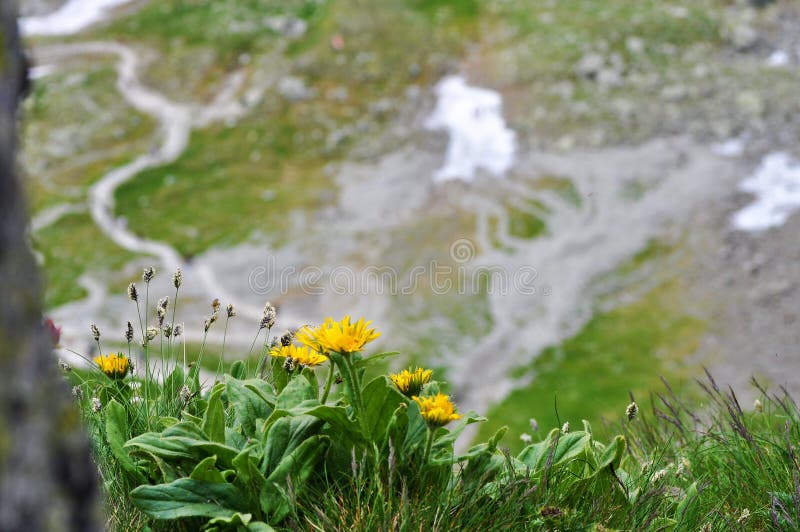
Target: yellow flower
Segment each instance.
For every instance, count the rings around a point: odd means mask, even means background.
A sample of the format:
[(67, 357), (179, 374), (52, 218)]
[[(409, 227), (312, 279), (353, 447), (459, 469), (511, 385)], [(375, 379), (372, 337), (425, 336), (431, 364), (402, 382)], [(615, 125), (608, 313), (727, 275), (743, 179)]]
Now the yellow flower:
[(414, 397), (412, 398), (418, 405), (422, 416), (431, 428), (438, 428), (450, 422), (461, 418), (462, 416), (455, 411), (455, 406), (447, 395), (439, 393), (435, 396)]
[(428, 383), (431, 379), (433, 372), (432, 370), (426, 370), (422, 368), (418, 368), (412, 372), (406, 369), (399, 373), (390, 375), (389, 377), (399, 390), (403, 394), (408, 397), (418, 396), (424, 385)]
[(119, 354), (112, 353), (108, 355), (99, 355), (93, 359), (101, 371), (110, 378), (115, 379), (120, 379), (126, 376), (130, 368), (130, 360), (126, 357)]
[(314, 352), (307, 347), (298, 347), (294, 345), (287, 346), (279, 346), (272, 349), (271, 356), (290, 358), (295, 362), (295, 364), (312, 367), (320, 365), (328, 361), (328, 358), (318, 353)]
[(315, 329), (307, 327), (297, 332), (297, 340), (310, 348), (322, 353), (333, 351), (345, 355), (360, 351), (364, 345), (379, 337), (380, 333), (367, 327), (373, 322), (360, 319), (354, 323), (350, 323), (350, 317), (346, 316), (339, 322), (335, 322), (332, 318), (328, 318), (322, 325)]

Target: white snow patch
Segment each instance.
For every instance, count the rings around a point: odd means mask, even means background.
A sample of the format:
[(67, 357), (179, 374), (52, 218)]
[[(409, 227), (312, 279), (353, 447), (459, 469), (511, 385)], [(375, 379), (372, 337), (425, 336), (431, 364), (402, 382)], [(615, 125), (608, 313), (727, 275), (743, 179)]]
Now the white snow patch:
[(513, 164), (515, 149), (515, 133), (507, 127), (502, 116), (502, 102), (500, 94), (490, 90), (468, 86), (464, 78), (457, 76), (448, 76), (440, 81), (435, 89), (438, 99), (435, 109), (424, 125), (430, 129), (444, 129), (448, 131), (450, 138), (444, 166), (436, 172), (434, 179), (440, 181), (455, 179), (472, 180), (477, 169), (482, 169), (496, 176), (502, 176)]
[(771, 67), (780, 67), (788, 65), (790, 61), (790, 56), (786, 51), (782, 50), (776, 50), (767, 58), (767, 65)]
[(711, 147), (711, 151), (716, 155), (724, 157), (739, 157), (744, 152), (744, 139), (740, 138), (733, 138), (723, 142), (714, 144)]
[(38, 35), (63, 35), (74, 34), (99, 21), (103, 18), (108, 10), (131, 1), (132, 0), (68, 0), (65, 4), (50, 14), (40, 16), (24, 17), (19, 20), (21, 32), (25, 36)]
[(782, 225), (794, 211), (800, 209), (800, 163), (785, 152), (774, 152), (765, 156), (753, 175), (740, 184), (740, 190), (754, 194), (756, 198), (754, 202), (737, 212), (733, 218), (733, 225), (738, 229), (746, 231), (759, 231)]

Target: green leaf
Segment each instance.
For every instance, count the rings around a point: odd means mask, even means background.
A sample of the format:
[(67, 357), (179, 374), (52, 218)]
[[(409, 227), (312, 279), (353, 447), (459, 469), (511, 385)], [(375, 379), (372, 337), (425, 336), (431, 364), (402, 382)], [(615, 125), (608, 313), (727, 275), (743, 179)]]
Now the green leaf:
[(314, 397), (316, 399), (318, 399), (318, 395), (319, 387), (318, 380), (314, 369), (309, 367), (305, 367), (302, 371), (301, 375), (307, 380), (313, 389), (318, 390)]
[(252, 518), (252, 514), (248, 513), (242, 514), (237, 512), (230, 516), (224, 517), (217, 517), (210, 520), (207, 524), (205, 528), (209, 532), (234, 529), (238, 529), (241, 527), (247, 527)]
[(417, 448), (424, 446), (427, 438), (427, 426), (424, 419), (421, 414), (417, 403), (412, 401), (408, 405), (408, 424), (404, 441), (403, 442), (403, 447), (405, 454), (409, 456), (414, 453)]
[(558, 429), (553, 429), (545, 440), (528, 446), (518, 455), (517, 459), (530, 469), (533, 473), (537, 473), (544, 469), (552, 453), (551, 466), (555, 468), (585, 454), (590, 440), (590, 435), (582, 430), (562, 435)]
[(219, 460), (226, 467), (230, 466), (234, 457), (238, 454), (238, 450), (217, 442), (209, 441), (206, 435), (192, 422), (181, 422), (160, 433), (145, 433), (130, 440), (125, 444), (125, 448), (130, 448), (132, 452), (151, 453), (167, 460), (192, 459), (201, 459), (207, 456), (217, 455)]
[(216, 463), (217, 457), (214, 455), (201, 460), (195, 467), (190, 475), (191, 479), (208, 482), (227, 482), (227, 478), (231, 476), (234, 472), (229, 470), (224, 472), (219, 471), (216, 467)]
[(359, 369), (364, 368), (370, 365), (390, 357), (396, 356), (401, 353), (397, 351), (392, 351), (390, 352), (384, 352), (376, 354), (360, 360), (354, 361), (353, 368)]
[(162, 430), (170, 427), (178, 423), (180, 420), (177, 418), (169, 416), (162, 416), (158, 420)]
[(401, 403), (405, 403), (405, 398), (390, 382), (386, 376), (379, 376), (367, 384), (362, 391), (365, 411), (366, 423), (370, 434), (364, 435), (375, 443), (381, 444), (385, 441), (386, 430), (392, 419), (394, 413)]
[(297, 416), (310, 415), (328, 423), (333, 436), (344, 438), (344, 441), (351, 445), (363, 443), (363, 435), (357, 422), (349, 417), (346, 407), (341, 406), (321, 405), (315, 400), (310, 400), (303, 403), (289, 410), (275, 410), (270, 418), (273, 421), (288, 416)]
[(245, 366), (242, 360), (236, 360), (231, 366), (228, 373), (232, 378), (237, 379), (242, 379), (245, 375)]
[(236, 478), (234, 482), (237, 486), (241, 487), (246, 494), (259, 493), (267, 481), (257, 466), (259, 459), (251, 455), (255, 447), (251, 446), (238, 454), (232, 461), (236, 472)]
[(270, 475), (277, 468), (284, 458), (302, 444), (304, 440), (319, 432), (323, 424), (322, 420), (310, 415), (300, 415), (302, 416), (283, 417), (274, 422), (269, 428), (265, 438), (262, 470), (266, 475)]
[(244, 512), (248, 509), (242, 507), (242, 503), (245, 499), (237, 488), (231, 484), (200, 481), (189, 478), (182, 478), (168, 484), (139, 486), (130, 493), (130, 497), (134, 504), (151, 517), (158, 519), (175, 519), (185, 517), (204, 517), (211, 518), (232, 516), (235, 512)]
[(272, 412), (272, 405), (267, 401), (264, 396), (251, 387), (244, 384), (240, 381), (235, 379), (229, 378), (226, 382), (228, 398), (234, 408), (243, 431), (247, 436), (252, 437), (255, 435), (255, 423), (257, 419), (266, 419)]
[(106, 418), (106, 435), (110, 450), (117, 461), (124, 471), (132, 476), (136, 481), (140, 483), (146, 480), (124, 447), (128, 438), (129, 430), (127, 412), (124, 406), (112, 399), (107, 405), (105, 410)]
[(280, 393), (277, 398), (275, 409), (290, 409), (307, 400), (315, 400), (317, 397), (317, 391), (306, 378), (293, 378)]
[(624, 437), (620, 435), (617, 435), (612, 443), (604, 450), (603, 454), (598, 458), (597, 469), (599, 471), (613, 465), (614, 468), (618, 468), (626, 448), (626, 441)]
[(480, 416), (473, 411), (468, 411), (456, 424), (451, 431), (444, 428), (440, 428), (441, 435), (435, 440), (434, 447), (435, 449), (439, 449), (443, 448), (447, 449), (451, 448), (454, 443), (467, 426), (475, 423), (487, 421), (487, 418)]
[(283, 368), (284, 358), (280, 357), (274, 357), (267, 354), (268, 362), (270, 365), (273, 384), (277, 393), (281, 393), (287, 385), (289, 381), (289, 375)]
[(219, 443), (225, 443), (225, 413), (222, 401), (222, 393), (225, 389), (224, 385), (218, 384), (214, 386), (209, 398), (207, 407), (203, 417), (203, 421), (201, 427), (203, 432), (208, 436), (210, 440)]
[(265, 485), (260, 494), (261, 507), (264, 513), (269, 516), (269, 522), (274, 523), (279, 522), (287, 516), (291, 509), (290, 504), (294, 501), (289, 501), (285, 495), (289, 492), (288, 481), (292, 482), (292, 491), (296, 495), (302, 492), (308, 479), (316, 469), (317, 463), (323, 459), (330, 445), (330, 439), (326, 436), (317, 435), (306, 439), (290, 453), (284, 457), (268, 477)]

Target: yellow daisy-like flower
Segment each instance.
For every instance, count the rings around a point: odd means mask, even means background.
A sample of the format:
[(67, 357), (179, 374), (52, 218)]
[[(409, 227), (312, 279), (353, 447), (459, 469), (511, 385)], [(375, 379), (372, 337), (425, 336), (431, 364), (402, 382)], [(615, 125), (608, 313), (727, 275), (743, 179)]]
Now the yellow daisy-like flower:
[(306, 366), (312, 367), (320, 365), (328, 361), (327, 357), (313, 351), (307, 347), (298, 347), (294, 345), (274, 347), (270, 355), (277, 357), (291, 358), (296, 364)]
[(431, 381), (433, 370), (426, 370), (422, 368), (418, 368), (412, 372), (406, 369), (399, 373), (390, 375), (389, 377), (402, 394), (408, 397), (418, 396), (424, 385)]
[(119, 354), (112, 353), (107, 355), (99, 355), (93, 359), (101, 371), (110, 378), (115, 379), (120, 379), (125, 377), (130, 369), (130, 360), (126, 357)]
[(345, 355), (360, 351), (364, 345), (379, 337), (381, 333), (369, 328), (372, 321), (366, 321), (362, 318), (354, 323), (350, 323), (350, 316), (345, 316), (341, 321), (335, 322), (332, 318), (328, 318), (322, 325), (315, 329), (305, 328), (298, 332), (297, 340), (307, 346), (320, 352), (328, 352), (333, 351)]
[(455, 406), (447, 395), (439, 393), (435, 396), (414, 397), (412, 398), (418, 405), (422, 416), (431, 428), (437, 428), (445, 425), (451, 421), (460, 419), (463, 416), (455, 411)]

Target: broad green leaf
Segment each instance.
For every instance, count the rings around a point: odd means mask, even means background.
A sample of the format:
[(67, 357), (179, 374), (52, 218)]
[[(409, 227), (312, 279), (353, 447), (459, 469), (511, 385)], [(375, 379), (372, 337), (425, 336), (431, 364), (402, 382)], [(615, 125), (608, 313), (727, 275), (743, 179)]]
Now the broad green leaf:
[(248, 438), (237, 430), (226, 426), (225, 429), (225, 445), (235, 448), (240, 449), (244, 447), (247, 444)]
[(225, 389), (224, 385), (218, 384), (214, 386), (209, 398), (207, 407), (203, 417), (203, 422), (201, 426), (203, 432), (208, 435), (210, 440), (219, 443), (225, 443), (225, 413), (222, 401), (222, 393)]
[(229, 477), (233, 476), (234, 472), (230, 470), (224, 471), (220, 471), (216, 466), (217, 456), (210, 456), (200, 461), (195, 467), (190, 475), (191, 479), (208, 482), (226, 482)]
[(330, 445), (330, 439), (326, 436), (317, 435), (306, 439), (290, 453), (286, 455), (268, 477), (265, 485), (260, 494), (261, 507), (264, 513), (269, 516), (269, 522), (277, 523), (284, 519), (289, 512), (291, 503), (285, 495), (289, 492), (288, 481), (292, 482), (292, 492), (296, 495), (302, 492), (308, 479), (315, 470), (318, 462), (323, 459)]
[(159, 425), (161, 426), (162, 430), (170, 427), (178, 423), (180, 420), (177, 418), (169, 416), (163, 416), (159, 418)]
[(230, 466), (234, 457), (238, 454), (238, 450), (217, 442), (209, 441), (207, 437), (193, 422), (181, 422), (160, 433), (145, 433), (130, 440), (125, 444), (125, 448), (129, 448), (133, 452), (148, 452), (168, 460), (189, 459), (201, 459), (208, 456), (217, 455), (219, 460), (226, 467)]
[(261, 379), (249, 379), (240, 381), (244, 386), (256, 393), (264, 399), (271, 408), (274, 408), (276, 401), (274, 390), (271, 384)]
[(264, 441), (263, 464), (261, 469), (266, 475), (270, 475), (278, 467), (282, 461), (306, 440), (319, 432), (323, 424), (322, 420), (309, 415), (300, 415), (302, 416), (283, 417), (279, 419), (269, 427)]
[(552, 465), (555, 467), (569, 462), (585, 454), (590, 440), (590, 435), (582, 431), (577, 431), (561, 435), (558, 439), (553, 455)]
[(209, 518), (224, 517), (229, 517), (238, 512), (244, 512), (248, 509), (242, 507), (242, 503), (245, 499), (237, 488), (231, 484), (199, 481), (189, 478), (182, 478), (167, 484), (139, 486), (130, 493), (130, 497), (134, 504), (151, 517), (158, 519), (175, 519), (185, 517), (205, 517)]
[(162, 458), (151, 453), (143, 453), (152, 463), (154, 467), (152, 471), (151, 478), (158, 478), (156, 472), (160, 474), (161, 482), (166, 483), (171, 482), (183, 476), (182, 474), (179, 474), (178, 470)]
[(228, 373), (232, 378), (236, 379), (240, 379), (244, 378), (245, 374), (245, 367), (244, 363), (240, 360), (236, 360), (231, 366)]
[(403, 444), (404, 453), (409, 456), (414, 453), (417, 448), (423, 448), (425, 444), (427, 436), (427, 426), (421, 414), (417, 403), (412, 401), (408, 405), (408, 426)]
[(395, 411), (399, 405), (405, 402), (404, 396), (392, 385), (387, 377), (379, 376), (367, 384), (362, 391), (367, 426), (370, 433), (365, 436), (379, 445), (384, 442), (387, 428)]
[(307, 367), (302, 370), (301, 376), (305, 378), (309, 383), (314, 390), (317, 390), (317, 393), (314, 398), (318, 400), (319, 383), (315, 372), (313, 368)]
[(341, 406), (321, 405), (315, 400), (309, 400), (302, 403), (298, 406), (288, 410), (275, 410), (270, 418), (271, 422), (286, 416), (297, 416), (310, 415), (328, 423), (333, 437), (343, 437), (348, 444), (359, 444), (363, 442), (363, 436), (360, 428), (357, 422), (349, 417), (346, 408)]
[(302, 378), (293, 378), (286, 386), (278, 396), (275, 409), (290, 409), (307, 400), (313, 400), (317, 398), (317, 390), (311, 385), (307, 379)]
[[(590, 437), (586, 432), (578, 431), (562, 435), (558, 429), (553, 429), (545, 440), (528, 446), (516, 458), (535, 473), (541, 471), (547, 464), (548, 460), (551, 460), (551, 467), (559, 466), (585, 454)], [(552, 460), (550, 458), (552, 452)]]
[(233, 465), (236, 471), (236, 478), (234, 483), (241, 487), (246, 494), (255, 493), (259, 493), (265, 482), (265, 478), (257, 467), (259, 459), (253, 456), (254, 447), (250, 447), (239, 453), (233, 460)]
[[(193, 424), (199, 428), (202, 424), (203, 421), (201, 417), (196, 416), (188, 412), (184, 411), (181, 414), (181, 421), (188, 422)], [(168, 428), (170, 425), (164, 428)], [(203, 407), (203, 412), (205, 409)], [(205, 403), (204, 406), (205, 408)]]
[(610, 445), (606, 447), (603, 453), (598, 459), (597, 468), (598, 471), (613, 465), (614, 468), (618, 468), (626, 448), (626, 441), (624, 437), (618, 434)]
[(454, 427), (450, 430), (441, 427), (438, 431), (442, 434), (437, 435), (434, 445), (434, 449), (439, 449), (443, 448), (448, 449), (453, 445), (456, 440), (469, 424), (487, 421), (487, 418), (480, 416), (473, 411), (468, 411), (461, 419), (457, 421)]
[(268, 360), (266, 363), (270, 364), (273, 383), (278, 394), (282, 392), (289, 382), (289, 375), (283, 368), (284, 359), (280, 357), (275, 357), (267, 355)]
[(129, 432), (128, 415), (124, 406), (112, 399), (107, 405), (105, 410), (106, 420), (106, 435), (110, 450), (122, 469), (127, 473), (134, 477), (137, 482), (144, 482), (145, 478), (140, 471), (129, 454), (124, 448), (125, 442), (127, 441)]
[(249, 524), (252, 518), (252, 514), (248, 513), (242, 514), (237, 512), (230, 516), (224, 517), (217, 517), (210, 520), (204, 529), (210, 532), (244, 528)]
[(255, 435), (255, 423), (257, 419), (266, 419), (272, 413), (272, 407), (262, 395), (252, 388), (235, 379), (229, 378), (226, 382), (228, 398), (235, 410), (243, 431), (246, 435), (251, 437)]
[[(467, 453), (456, 458), (456, 462), (467, 460), (468, 462), (462, 474), (462, 478), (467, 481), (471, 480), (484, 483), (494, 478), (502, 469), (505, 464), (505, 457), (497, 451), (497, 445), (509, 428), (504, 426), (499, 430), (485, 443), (477, 445), (469, 449)], [(451, 458), (450, 463), (454, 460)]]

